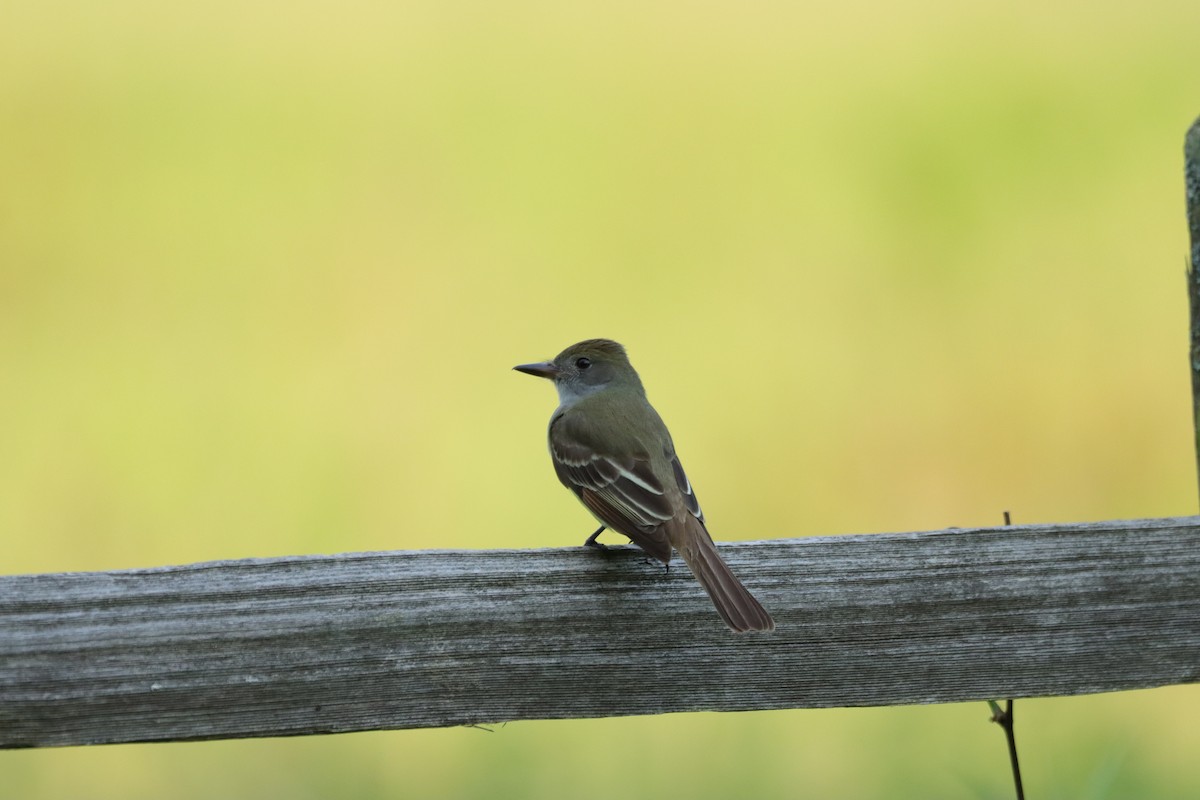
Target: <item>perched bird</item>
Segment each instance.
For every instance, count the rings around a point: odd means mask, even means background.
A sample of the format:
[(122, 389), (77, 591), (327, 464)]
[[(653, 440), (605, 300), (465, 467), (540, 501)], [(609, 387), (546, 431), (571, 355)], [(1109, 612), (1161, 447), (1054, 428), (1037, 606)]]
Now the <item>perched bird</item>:
[(676, 454), (672, 439), (663, 421), (647, 399), (640, 379), (620, 344), (607, 339), (591, 339), (569, 346), (551, 361), (514, 366), (515, 370), (553, 380), (561, 402), (549, 423), (549, 447), (557, 477), (603, 525), (584, 544), (603, 548), (595, 538), (608, 527), (626, 536), (652, 556), (667, 565), (675, 548), (711, 599), (724, 622), (735, 632), (774, 630), (773, 619), (732, 572), (718, 552), (708, 532), (696, 496)]

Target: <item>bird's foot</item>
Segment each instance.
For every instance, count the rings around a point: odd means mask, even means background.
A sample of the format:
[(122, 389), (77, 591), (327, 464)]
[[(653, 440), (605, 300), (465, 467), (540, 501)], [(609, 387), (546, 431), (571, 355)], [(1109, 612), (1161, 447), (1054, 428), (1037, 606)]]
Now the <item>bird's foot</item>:
[(584, 547), (590, 547), (602, 550), (606, 550), (609, 548), (606, 545), (597, 541), (598, 536), (604, 531), (606, 530), (606, 526), (600, 526), (584, 543)]

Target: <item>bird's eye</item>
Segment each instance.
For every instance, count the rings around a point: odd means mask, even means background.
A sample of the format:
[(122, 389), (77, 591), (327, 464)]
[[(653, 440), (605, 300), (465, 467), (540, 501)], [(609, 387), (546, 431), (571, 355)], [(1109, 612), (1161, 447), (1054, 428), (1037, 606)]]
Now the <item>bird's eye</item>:
[(587, 369), (591, 364), (591, 360), (585, 357), (581, 357), (575, 361), (575, 365), (578, 369), (583, 370)]

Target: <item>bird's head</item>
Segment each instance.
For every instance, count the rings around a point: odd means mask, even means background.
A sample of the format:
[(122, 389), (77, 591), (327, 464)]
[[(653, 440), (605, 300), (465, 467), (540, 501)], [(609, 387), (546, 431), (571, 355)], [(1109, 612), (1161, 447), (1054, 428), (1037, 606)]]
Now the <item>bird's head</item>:
[(614, 341), (606, 339), (590, 339), (569, 346), (550, 361), (518, 365), (514, 369), (524, 373), (553, 380), (563, 405), (569, 405), (596, 392), (611, 388), (631, 388), (642, 391), (640, 379), (631, 364), (623, 346)]

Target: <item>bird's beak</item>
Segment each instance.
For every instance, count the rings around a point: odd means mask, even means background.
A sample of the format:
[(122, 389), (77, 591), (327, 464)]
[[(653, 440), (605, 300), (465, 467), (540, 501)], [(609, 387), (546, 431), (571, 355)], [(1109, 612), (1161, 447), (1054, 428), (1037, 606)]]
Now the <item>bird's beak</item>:
[(560, 369), (552, 362), (542, 362), (540, 363), (534, 363), (518, 365), (512, 369), (534, 376), (553, 379), (560, 373)]

